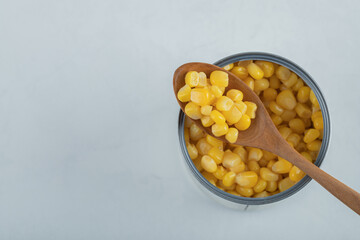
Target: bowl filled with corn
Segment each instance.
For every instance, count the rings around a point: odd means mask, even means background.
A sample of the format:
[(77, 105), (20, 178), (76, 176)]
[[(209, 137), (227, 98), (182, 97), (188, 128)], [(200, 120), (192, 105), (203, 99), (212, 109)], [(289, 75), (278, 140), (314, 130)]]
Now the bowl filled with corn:
[[(312, 179), (285, 159), (267, 151), (251, 147), (245, 147), (224, 142), (209, 135), (180, 110), (178, 130), (181, 150), (191, 174), (204, 190), (217, 199), (234, 206), (259, 205), (277, 202), (294, 194), (306, 185)], [(313, 79), (300, 67), (294, 63), (282, 57), (267, 53), (242, 53), (227, 57), (218, 61), (214, 64), (231, 72), (243, 81), (259, 96), (271, 118), (282, 136), (288, 143), (309, 161), (320, 167), (328, 148), (330, 137), (330, 122), (328, 109), (322, 93)], [(255, 117), (256, 105), (243, 100), (240, 92), (234, 91), (224, 92), (224, 88), (215, 87), (210, 84), (221, 77), (214, 73), (209, 76), (195, 72), (190, 72), (186, 77), (187, 85), (193, 87), (194, 96), (201, 96), (203, 84), (217, 99), (216, 104), (201, 106), (201, 97), (195, 98), (195, 102), (189, 102), (185, 112), (194, 119), (201, 121), (203, 126), (212, 127), (212, 133), (224, 135), (228, 142), (234, 142), (239, 134), (248, 128)], [(189, 89), (184, 89), (177, 98), (187, 100)], [(229, 108), (227, 101), (235, 102)]]

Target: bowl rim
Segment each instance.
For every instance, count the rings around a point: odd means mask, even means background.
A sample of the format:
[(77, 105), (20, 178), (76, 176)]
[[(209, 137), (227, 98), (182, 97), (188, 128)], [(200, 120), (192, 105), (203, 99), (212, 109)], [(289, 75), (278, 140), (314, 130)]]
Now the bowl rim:
[[(322, 112), (324, 122), (323, 139), (319, 153), (314, 164), (319, 167), (326, 155), (329, 146), (331, 129), (329, 111), (324, 97), (318, 85), (306, 71), (298, 65), (291, 61), (281, 56), (270, 53), (262, 52), (245, 52), (228, 56), (217, 61), (213, 64), (222, 67), (235, 62), (247, 60), (261, 60), (268, 61), (279, 64), (286, 67), (295, 73), (312, 89), (316, 96)], [(185, 114), (180, 110), (178, 124), (178, 131), (181, 150), (186, 162), (192, 173), (199, 182), (204, 187), (212, 193), (221, 198), (229, 201), (235, 203), (249, 205), (261, 205), (268, 204), (280, 201), (293, 195), (303, 188), (310, 182), (311, 178), (307, 175), (292, 187), (283, 192), (264, 198), (251, 198), (234, 195), (226, 192), (213, 185), (205, 179), (201, 173), (197, 169), (193, 163), (187, 151), (184, 135), (184, 130)]]

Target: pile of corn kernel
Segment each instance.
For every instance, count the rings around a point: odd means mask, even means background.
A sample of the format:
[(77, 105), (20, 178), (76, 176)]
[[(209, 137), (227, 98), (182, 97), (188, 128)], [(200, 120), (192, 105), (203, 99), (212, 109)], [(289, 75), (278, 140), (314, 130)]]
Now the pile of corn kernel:
[[(246, 197), (254, 197), (258, 198), (270, 196), (287, 190), (306, 175), (301, 170), (284, 159), (264, 150), (225, 143), (207, 134), (190, 120), (187, 116), (185, 120), (184, 136), (189, 155), (196, 167), (209, 182), (222, 190), (235, 195)], [(258, 94), (282, 136), (302, 155), (311, 162), (315, 161), (321, 146), (323, 133), (323, 119), (319, 104), (312, 90), (297, 75), (281, 65), (263, 61), (242, 61), (223, 67), (236, 75)]]
[[(248, 129), (251, 124), (251, 119), (255, 118), (255, 114), (257, 107), (255, 103), (247, 101), (243, 101), (243, 94), (240, 90), (232, 89), (226, 92), (226, 96), (223, 96), (225, 89), (228, 85), (229, 80), (227, 72), (217, 70), (210, 73), (210, 77), (209, 80), (204, 72), (188, 71), (185, 77), (185, 85), (178, 91), (177, 96), (180, 102), (188, 102), (185, 107), (185, 111), (186, 115), (195, 120), (200, 119), (203, 126), (207, 128), (211, 126), (211, 130), (215, 137), (225, 136), (225, 139), (231, 143), (235, 143), (238, 137), (239, 132)], [(206, 158), (209, 162), (208, 167), (212, 166), (216, 167), (216, 162), (210, 158)], [(235, 127), (228, 127), (233, 125)]]

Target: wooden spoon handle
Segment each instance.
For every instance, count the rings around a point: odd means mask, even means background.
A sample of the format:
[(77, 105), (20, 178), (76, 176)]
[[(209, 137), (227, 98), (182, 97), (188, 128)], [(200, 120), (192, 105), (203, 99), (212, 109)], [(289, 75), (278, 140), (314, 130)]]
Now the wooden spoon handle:
[[(312, 163), (307, 160), (300, 154), (295, 150), (288, 144), (286, 142), (287, 147), (283, 146), (281, 154), (279, 151), (279, 155), (295, 165), (316, 181), (321, 185), (333, 195), (358, 214), (360, 215), (360, 194), (354, 190), (330, 175), (325, 172)], [(288, 151), (283, 151), (285, 148)]]

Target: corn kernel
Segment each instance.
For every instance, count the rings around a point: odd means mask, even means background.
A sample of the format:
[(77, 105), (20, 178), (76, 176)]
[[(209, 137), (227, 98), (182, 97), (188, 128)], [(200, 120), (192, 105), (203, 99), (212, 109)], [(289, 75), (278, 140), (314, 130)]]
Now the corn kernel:
[(279, 88), (280, 91), (289, 90), (291, 90), (283, 84), (281, 84)]
[(277, 89), (280, 87), (280, 80), (275, 76), (277, 75), (273, 75), (270, 79), (269, 81), (270, 87), (270, 88)]
[(233, 183), (229, 186), (225, 186), (223, 183), (225, 178), (225, 175), (223, 181), (219, 181), (217, 182), (217, 186), (222, 189), (225, 190), (229, 191), (230, 189), (230, 191), (235, 190), (236, 185), (237, 184)]
[(280, 81), (287, 81), (291, 74), (290, 70), (283, 66), (279, 66), (276, 70), (276, 72), (275, 72), (278, 79), (282, 80)]
[(248, 161), (258, 161), (262, 158), (263, 154), (262, 150), (258, 148), (249, 148), (248, 155)]
[(224, 157), (224, 152), (216, 147), (212, 147), (208, 152), (207, 154), (214, 159), (214, 161), (218, 164), (222, 163), (223, 155)]
[(201, 159), (201, 165), (204, 169), (204, 170), (208, 172), (213, 173), (217, 170), (217, 165), (215, 161), (209, 156), (208, 155), (204, 155)]
[(324, 128), (323, 123), (323, 119), (322, 117), (318, 117), (314, 119), (313, 120), (313, 124), (315, 129), (322, 130)]
[(214, 122), (211, 118), (210, 116), (203, 116), (201, 119), (202, 125), (205, 127), (210, 127)]
[(236, 177), (235, 182), (241, 186), (244, 187), (251, 188), (255, 186), (258, 180), (258, 176), (255, 172), (251, 171), (245, 171), (247, 172), (242, 172), (236, 175)]
[(194, 144), (188, 144), (186, 145), (188, 153), (191, 159), (196, 159), (198, 156), (198, 151)]
[(234, 63), (230, 63), (232, 64), (229, 64), (224, 67), (223, 68), (228, 71), (229, 71), (234, 67)]
[(221, 71), (215, 70), (217, 71), (213, 71), (210, 75), (210, 81), (212, 85), (215, 85), (221, 87), (227, 87), (228, 85), (229, 78), (227, 73), (223, 71)]
[(208, 116), (210, 115), (213, 108), (213, 106), (207, 105), (203, 106), (202, 105), (200, 111), (201, 113), (202, 114)]
[(216, 104), (216, 108), (221, 111), (228, 111), (233, 107), (234, 103), (230, 98), (225, 96), (221, 96), (217, 101)]
[(185, 77), (185, 83), (191, 87), (194, 87), (198, 86), (199, 80), (199, 73), (195, 71), (191, 71), (187, 72), (187, 73)]
[(313, 121), (317, 118), (321, 117), (322, 119), (322, 115), (321, 111), (317, 111), (313, 113), (311, 117), (312, 122)]
[(296, 112), (293, 110), (284, 110), (284, 112), (282, 113), (280, 117), (284, 120), (282, 121), (286, 121), (287, 122), (295, 118), (296, 116)]
[(250, 78), (252, 77), (247, 77), (244, 81), (244, 82), (250, 89), (254, 90), (254, 86), (255, 82), (254, 79)]
[(293, 166), (290, 171), (289, 173), (289, 177), (293, 182), (297, 182), (302, 179), (305, 175), (305, 173), (297, 167), (295, 166)]
[(306, 105), (302, 103), (298, 103), (295, 108), (295, 110), (298, 116), (300, 116), (302, 118), (310, 118), (312, 113), (310, 108)]
[(236, 89), (233, 89), (229, 90), (226, 94), (227, 98), (228, 97), (235, 102), (238, 102), (243, 100), (243, 95), (242, 91)]
[(268, 78), (272, 76), (274, 74), (275, 68), (273, 63), (265, 61), (257, 60), (259, 61), (255, 61), (255, 65), (256, 64), (262, 69), (264, 73), (264, 77)]
[(267, 184), (267, 181), (263, 180), (264, 179), (259, 178), (257, 183), (256, 184), (253, 188), (253, 190), (257, 193), (263, 192), (266, 188)]
[(298, 78), (296, 83), (292, 86), (292, 89), (295, 91), (300, 91), (298, 90), (304, 86), (304, 83), (302, 79), (300, 78)]
[(233, 191), (229, 190), (231, 191), (226, 191), (230, 194), (237, 195), (238, 196), (242, 196), (235, 191)]
[(251, 197), (254, 193), (253, 189), (251, 188), (242, 187), (239, 185), (236, 186), (236, 191), (242, 196), (247, 197)]
[(278, 185), (277, 181), (267, 181), (266, 191), (272, 193), (270, 192), (275, 192), (277, 190), (278, 186)]
[(272, 196), (266, 191), (262, 191), (264, 192), (257, 193), (254, 195), (252, 196), (255, 198), (264, 198), (270, 196)]
[(190, 101), (191, 89), (191, 87), (190, 86), (186, 84), (187, 85), (185, 85), (181, 88), (180, 89), (177, 94), (178, 99), (182, 102), (186, 102)]
[(292, 132), (290, 128), (286, 127), (281, 127), (278, 129), (280, 133), (284, 139), (288, 139), (287, 138)]
[(240, 120), (243, 114), (240, 112), (238, 108), (234, 105), (229, 111), (222, 111), (222, 113), (229, 125), (235, 124), (236, 123)]
[(221, 87), (214, 85), (213, 84), (210, 88), (212, 93), (213, 93), (216, 98), (218, 98), (222, 96), (224, 92), (224, 91)]
[(247, 105), (247, 109), (246, 114), (247, 115), (252, 119), (254, 119), (256, 114), (257, 106), (256, 104), (252, 102), (245, 101), (243, 102)]
[(310, 129), (306, 131), (303, 139), (305, 143), (309, 143), (317, 139), (320, 135), (320, 134), (319, 130), (315, 129)]
[(276, 99), (277, 95), (277, 91), (275, 89), (271, 88), (266, 88), (268, 89), (265, 89), (263, 93), (263, 97), (265, 101), (274, 101)]
[(226, 173), (223, 178), (222, 182), (224, 186), (228, 187), (234, 184), (235, 182), (236, 175), (235, 173), (230, 171), (231, 172)]
[(194, 141), (197, 141), (203, 137), (204, 137), (204, 133), (200, 127), (198, 127), (195, 123), (191, 123), (193, 124), (191, 125), (189, 131), (190, 139)]
[(205, 73), (203, 72), (199, 72), (199, 82), (197, 86), (200, 87), (206, 87), (208, 84), (207, 77)]
[(215, 138), (209, 135), (206, 135), (206, 139), (209, 144), (216, 148), (219, 148), (217, 149), (223, 150), (223, 143), (222, 141)]
[(227, 124), (226, 123), (220, 124), (216, 123), (212, 125), (212, 134), (213, 132), (214, 136), (219, 137), (224, 135), (228, 132), (228, 128), (229, 128)]
[(255, 160), (251, 161), (248, 161), (248, 164), (247, 164), (250, 171), (252, 171), (258, 174), (259, 176), (260, 172), (260, 166), (257, 161), (253, 161)]
[(279, 180), (278, 187), (280, 191), (281, 192), (282, 192), (288, 189), (294, 185), (296, 183), (294, 182), (288, 177), (285, 178), (280, 181)]
[(201, 118), (202, 116), (200, 109), (200, 106), (192, 102), (189, 102), (185, 107), (185, 111), (186, 115), (195, 120), (197, 120)]
[(292, 146), (297, 146), (300, 142), (302, 138), (299, 134), (295, 133), (291, 133), (287, 138), (286, 140), (292, 143), (294, 145)]
[(191, 90), (191, 93), (190, 100), (195, 103), (201, 106), (204, 106), (209, 104), (210, 100), (210, 93), (208, 89), (202, 88), (195, 88)]
[(250, 63), (249, 65), (248, 63), (247, 69), (251, 77), (258, 80), (258, 79), (262, 79), (264, 77), (264, 73), (262, 69), (257, 65), (254, 63)]
[(199, 172), (201, 172), (203, 169), (201, 165), (201, 156), (198, 156), (198, 158), (194, 159), (193, 160), (194, 165)]
[(216, 110), (213, 110), (210, 115), (211, 118), (215, 123), (220, 124), (225, 124), (226, 120), (223, 114)]
[(244, 171), (245, 169), (246, 171), (246, 167), (245, 163), (241, 161), (240, 164), (234, 166), (230, 168), (230, 172), (231, 171), (237, 174)]
[(234, 66), (232, 70), (230, 71), (234, 74), (239, 78), (242, 79), (246, 79), (244, 78), (248, 77), (248, 72), (246, 68), (242, 66)]
[(270, 110), (275, 114), (280, 116), (284, 111), (285, 110), (274, 101), (271, 101), (269, 105)]
[(240, 102), (236, 102), (235, 101), (234, 106), (238, 108), (238, 109), (242, 114), (242, 115), (246, 114), (247, 109), (247, 105), (243, 102), (242, 101)]
[(279, 116), (275, 114), (272, 114), (271, 117), (272, 120), (275, 125), (278, 126), (283, 122), (283, 119)]
[(254, 90), (255, 92), (259, 92), (264, 91), (264, 90), (269, 88), (269, 81), (267, 79), (261, 78), (263, 79), (259, 79), (255, 80), (254, 86)]
[(212, 174), (218, 179), (221, 180), (223, 180), (223, 179), (227, 172), (225, 168), (222, 166), (218, 166), (217, 170)]
[(270, 182), (271, 181), (278, 181), (279, 177), (279, 175), (273, 172), (268, 168), (263, 167), (261, 168), (260, 169), (260, 174), (261, 178), (265, 180)]
[(246, 66), (253, 62), (253, 60), (243, 60), (241, 61), (240, 61), (236, 64), (239, 66), (248, 67)]
[(263, 158), (268, 161), (272, 160), (276, 158), (276, 155), (268, 151), (264, 150), (263, 151)]
[(196, 147), (198, 151), (201, 155), (205, 155), (208, 154), (208, 153), (212, 147), (206, 140), (206, 138), (202, 138), (196, 143)]
[(294, 109), (296, 105), (296, 99), (291, 90), (284, 90), (277, 95), (276, 102), (278, 105), (285, 109), (290, 110)]
[(276, 161), (272, 167), (272, 171), (276, 173), (281, 174), (289, 173), (293, 165), (291, 163), (284, 159), (279, 157), (279, 160), (277, 162)]
[(305, 131), (305, 126), (304, 122), (300, 119), (299, 118), (295, 118), (289, 121), (289, 126), (292, 131), (296, 133), (301, 134)]
[(261, 167), (266, 167), (266, 165), (267, 165), (269, 161), (264, 159), (265, 158), (263, 158), (259, 160), (258, 163), (260, 166)]
[(281, 80), (284, 85), (288, 88), (290, 88), (297, 82), (298, 78), (296, 74), (295, 73), (291, 73), (289, 78), (286, 80)]
[(313, 91), (311, 89), (310, 93), (309, 98), (311, 102), (315, 107), (319, 107), (319, 104), (317, 99)]
[(307, 144), (302, 141), (300, 141), (300, 142), (295, 148), (299, 153), (304, 151), (307, 150), (306, 145)]
[(297, 96), (297, 100), (301, 103), (305, 103), (309, 100), (310, 92), (311, 91), (310, 87), (306, 86), (302, 87), (298, 90)]
[(249, 128), (251, 124), (251, 120), (249, 116), (245, 114), (244, 114), (239, 121), (239, 122), (236, 123), (235, 126), (238, 130), (243, 131)]
[(241, 160), (243, 161), (247, 161), (247, 152), (243, 146), (238, 146), (233, 150), (233, 154), (234, 153), (240, 156)]
[(213, 173), (208, 172), (204, 169), (206, 171), (203, 171), (201, 172), (205, 179), (210, 182), (212, 183), (216, 183), (217, 182), (217, 178), (215, 177)]
[(238, 130), (235, 128), (229, 128), (229, 129), (225, 136), (225, 139), (231, 143), (235, 143), (238, 137)]
[(322, 142), (318, 140), (317, 140), (307, 143), (307, 148), (308, 150), (316, 152), (320, 150)]
[(223, 154), (223, 159), (222, 164), (223, 166), (229, 169), (238, 165), (242, 163), (240, 156), (230, 151), (225, 151), (224, 156)]

